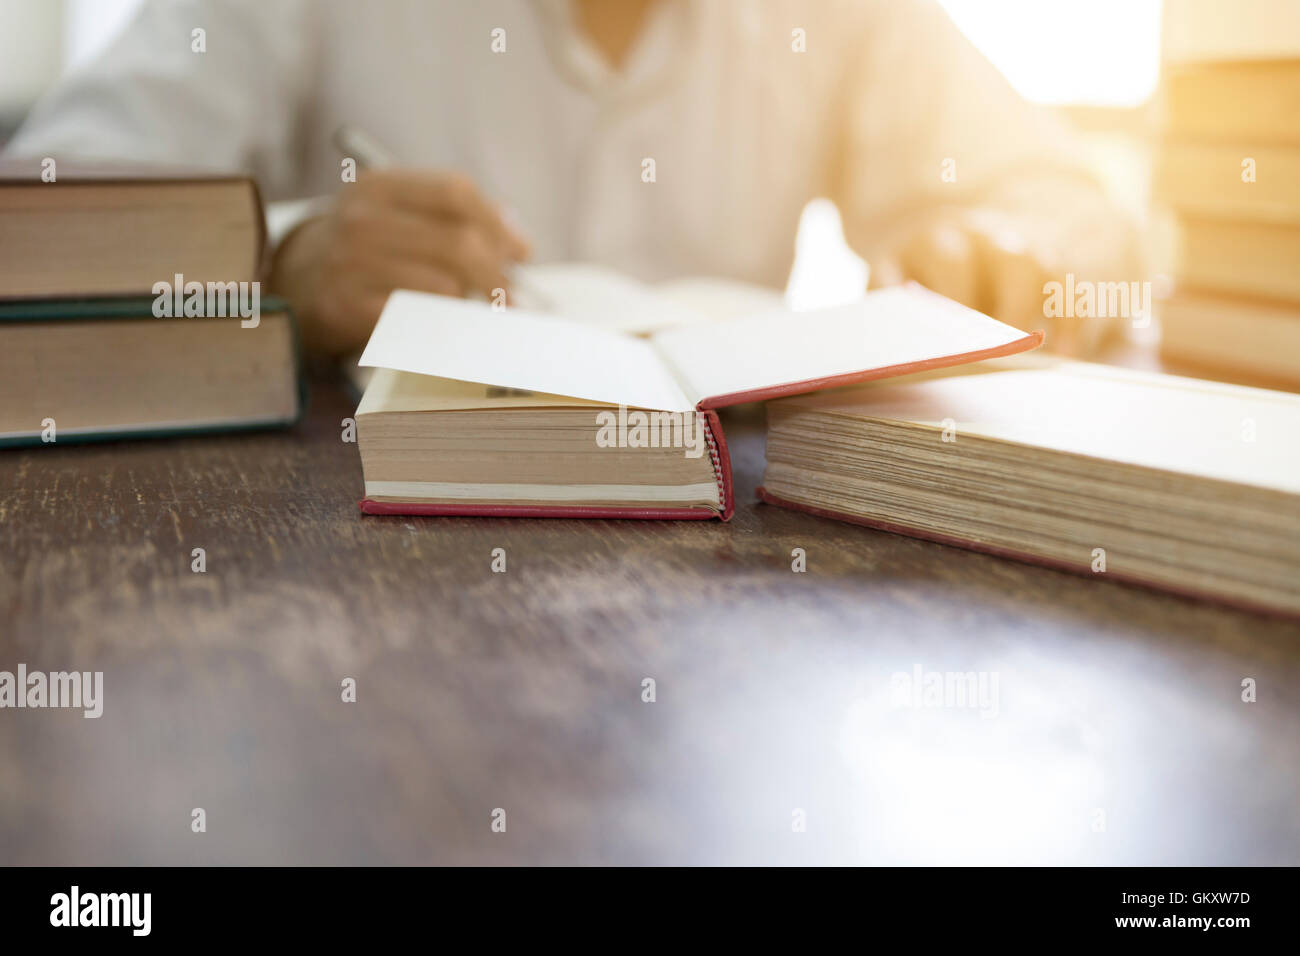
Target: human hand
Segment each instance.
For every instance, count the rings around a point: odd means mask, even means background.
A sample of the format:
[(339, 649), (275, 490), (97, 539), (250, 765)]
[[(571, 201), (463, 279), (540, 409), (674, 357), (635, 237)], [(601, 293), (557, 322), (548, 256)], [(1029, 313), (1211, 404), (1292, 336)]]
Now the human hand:
[[(1122, 333), (1124, 317), (1086, 317), (1048, 314), (1046, 283), (1064, 281), (1065, 257), (1043, 237), (1036, 237), (1033, 221), (989, 209), (976, 208), (950, 213), (911, 234), (890, 258), (872, 264), (870, 281), (873, 288), (913, 280), (934, 291), (1026, 331), (1045, 330), (1047, 348), (1068, 355), (1091, 356)], [(1091, 278), (1112, 265), (1105, 251), (1081, 247), (1073, 259), (1079, 275)]]
[(269, 288), (287, 298), (300, 322), (304, 341), (310, 349), (338, 354), (363, 347), (390, 292), (399, 288), (457, 296), (510, 288), (505, 269), (528, 256), (528, 244), (506, 223), (500, 211), (466, 177), (453, 173), (394, 169), (367, 171), (339, 192), (329, 212), (304, 222), (281, 243), (275, 254)]

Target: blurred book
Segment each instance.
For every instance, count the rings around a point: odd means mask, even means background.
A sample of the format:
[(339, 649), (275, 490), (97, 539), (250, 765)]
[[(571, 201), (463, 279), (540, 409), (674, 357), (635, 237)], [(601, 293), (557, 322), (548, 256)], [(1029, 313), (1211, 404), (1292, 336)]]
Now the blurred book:
[(563, 315), (569, 319), (629, 334), (646, 336), (662, 330), (764, 310), (785, 309), (782, 291), (733, 280), (708, 277), (682, 277), (656, 282), (645, 282), (609, 268), (587, 263), (559, 262), (516, 266), (514, 272), (518, 283), (513, 293), (519, 307)]
[(1165, 79), (1166, 133), (1172, 139), (1233, 144), (1254, 142), (1300, 144), (1300, 98), (1295, 94), (1300, 82), (1300, 50), (1296, 59), (1252, 62), (1213, 62), (1167, 65)]
[(1181, 220), (1181, 281), (1189, 287), (1273, 298), (1300, 303), (1300, 226), (1289, 226), (1239, 220), (1217, 220), (1185, 216)]
[[(1293, 225), (1300, 229), (1300, 146), (1251, 146), (1197, 142), (1166, 142), (1163, 147), (1154, 180), (1159, 197), (1181, 214), (1209, 219)], [(1253, 160), (1257, 176), (1246, 182), (1241, 176), (1246, 160)]]
[(251, 178), (138, 165), (77, 163), (36, 159), (4, 159), (0, 169), (0, 298), (68, 298), (149, 295), (155, 283), (183, 275), (185, 282), (237, 282), (257, 280), (264, 244), (262, 209), (256, 185)]
[(1298, 395), (1031, 356), (1019, 356), (966, 368), (783, 399), (768, 404), (767, 466), (760, 497), (777, 504), (900, 533), (1100, 577), (1109, 577), (1268, 611), (1300, 614), (1300, 401)]
[(1293, 0), (1165, 0), (1162, 7), (1162, 58), (1168, 63), (1300, 58), (1300, 5)]
[(297, 420), (304, 406), (298, 383), (296, 333), (284, 304), (271, 298), (263, 302), (257, 325), (249, 327), (239, 318), (155, 318), (152, 299), (0, 303), (0, 444), (37, 444), (278, 426)]
[[(1221, 373), (1237, 371), (1238, 376), (1290, 388), (1300, 387), (1300, 320), (1293, 305), (1219, 295), (1183, 291), (1164, 304), (1161, 314), (1163, 329), (1162, 349), (1166, 357), (1182, 366), (1196, 367)], [(1230, 360), (1241, 364), (1235, 369), (1225, 367), (1225, 348), (1230, 354)], [(1224, 346), (1229, 336), (1232, 345)]]
[(1247, 0), (1229, 5), (1212, 0), (1180, 0), (1163, 5), (1163, 70), (1164, 136), (1153, 182), (1155, 194), (1173, 209), (1181, 241), (1175, 296), (1161, 309), (1162, 353), (1179, 363), (1190, 359), (1206, 370), (1247, 381), (1274, 381), (1300, 385), (1300, 352), (1294, 348), (1300, 323), (1300, 7), (1292, 0)]
[(286, 303), (261, 296), (258, 277), (264, 246), (263, 215), (257, 188), (251, 178), (123, 164), (80, 164), (67, 160), (4, 160), (0, 170), (0, 443), (42, 443), (282, 425), (297, 420), (302, 409), (296, 331)]

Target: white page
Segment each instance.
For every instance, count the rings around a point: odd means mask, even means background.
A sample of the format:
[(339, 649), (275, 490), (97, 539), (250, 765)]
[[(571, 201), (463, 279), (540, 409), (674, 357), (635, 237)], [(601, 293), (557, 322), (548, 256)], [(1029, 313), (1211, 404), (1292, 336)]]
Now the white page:
[(786, 400), (803, 407), (836, 408), (863, 418), (907, 421), (942, 429), (945, 420), (956, 421), (957, 433), (1179, 473), (1300, 494), (1300, 395), (1038, 356), (1018, 356), (973, 367), (967, 372), (930, 379), (904, 379)]
[(708, 316), (669, 296), (661, 295), (654, 287), (607, 268), (581, 263), (518, 264), (513, 271), (512, 297), (521, 308), (560, 315), (571, 320), (630, 334), (645, 334), (672, 327), (698, 324), (708, 320)]
[(497, 311), (487, 304), (442, 296), (398, 290), (391, 294), (358, 364), (503, 387), (516, 388), (655, 410), (690, 411), (696, 403), (683, 392), (655, 349), (646, 340), (548, 315), (512, 308)]
[(1003, 346), (1024, 338), (1026, 333), (914, 285), (871, 292), (855, 303), (799, 313), (779, 311), (720, 321), (703, 328), (665, 330), (650, 338), (676, 373), (688, 395), (697, 400), (928, 360)]
[[(658, 282), (652, 287), (657, 297), (687, 309), (708, 321), (715, 321), (788, 308), (784, 294), (778, 290), (737, 280), (695, 276), (688, 276)], [(673, 322), (671, 327), (685, 323)]]

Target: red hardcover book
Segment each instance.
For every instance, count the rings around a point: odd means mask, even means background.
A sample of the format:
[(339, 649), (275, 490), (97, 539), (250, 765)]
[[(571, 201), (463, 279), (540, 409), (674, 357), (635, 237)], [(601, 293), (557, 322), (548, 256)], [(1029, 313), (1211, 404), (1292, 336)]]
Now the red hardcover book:
[(854, 304), (806, 312), (765, 311), (702, 324), (687, 324), (638, 337), (551, 315), (403, 291), (391, 296), (360, 363), (376, 370), (357, 410), (357, 426), (366, 484), (361, 510), (370, 514), (455, 515), (727, 520), (735, 510), (730, 463), (717, 409), (1023, 352), (1041, 344), (1042, 332), (1025, 333), (915, 286), (872, 292)]

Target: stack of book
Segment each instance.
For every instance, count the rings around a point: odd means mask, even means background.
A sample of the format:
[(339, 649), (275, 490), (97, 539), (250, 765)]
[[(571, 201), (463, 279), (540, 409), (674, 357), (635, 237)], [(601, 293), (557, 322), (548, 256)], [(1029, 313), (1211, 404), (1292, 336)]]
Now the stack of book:
[(1187, 0), (1166, 5), (1164, 32), (1164, 137), (1154, 190), (1176, 213), (1181, 249), (1176, 292), (1162, 312), (1163, 350), (1175, 362), (1290, 386), (1300, 385), (1300, 5), (1291, 0), (1253, 0), (1240, 4)]
[(301, 411), (296, 333), (286, 306), (261, 294), (258, 276), (264, 245), (263, 211), (252, 179), (135, 167), (84, 166), (49, 157), (0, 163), (0, 444), (46, 443), (287, 424)]

